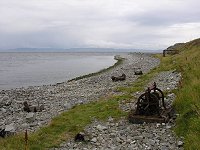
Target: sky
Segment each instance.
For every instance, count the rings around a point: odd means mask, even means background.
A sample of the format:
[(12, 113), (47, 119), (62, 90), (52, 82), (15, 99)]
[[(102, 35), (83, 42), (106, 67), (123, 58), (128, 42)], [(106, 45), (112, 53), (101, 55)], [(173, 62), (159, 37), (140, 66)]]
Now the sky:
[(135, 49), (156, 50), (164, 49), (173, 44), (180, 42), (186, 42), (200, 37), (200, 1), (198, 0), (116, 0), (0, 0), (0, 49), (29, 48), (102, 48)]

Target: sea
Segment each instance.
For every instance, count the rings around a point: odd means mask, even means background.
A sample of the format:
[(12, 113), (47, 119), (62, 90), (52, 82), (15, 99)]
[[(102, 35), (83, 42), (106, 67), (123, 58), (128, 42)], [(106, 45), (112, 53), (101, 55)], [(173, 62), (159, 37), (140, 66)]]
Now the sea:
[(17, 88), (32, 86), (38, 86), (45, 85), (54, 84), (66, 81), (74, 78), (79, 76), (95, 72), (113, 65), (116, 61), (113, 53), (86, 53), (80, 52), (82, 53), (58, 52), (0, 52), (0, 90), (3, 90)]

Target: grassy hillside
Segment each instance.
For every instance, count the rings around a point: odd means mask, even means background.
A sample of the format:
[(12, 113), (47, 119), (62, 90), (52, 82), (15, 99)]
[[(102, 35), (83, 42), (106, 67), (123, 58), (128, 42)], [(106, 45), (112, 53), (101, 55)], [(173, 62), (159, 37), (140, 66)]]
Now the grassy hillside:
[(200, 149), (200, 143), (199, 145), (200, 137), (200, 39), (197, 39), (183, 44), (179, 47), (177, 47), (177, 49), (180, 53), (176, 55), (168, 56), (164, 58), (162, 58), (162, 62), (164, 62), (160, 65), (166, 65), (161, 68), (172, 69), (176, 69), (182, 73), (182, 81), (180, 82), (179, 89), (175, 91), (175, 92), (177, 96), (176, 100), (174, 104), (178, 113), (179, 113), (179, 116), (177, 120), (177, 124), (175, 130), (177, 134), (177, 135), (182, 136), (185, 138), (185, 143), (184, 148), (193, 150)]

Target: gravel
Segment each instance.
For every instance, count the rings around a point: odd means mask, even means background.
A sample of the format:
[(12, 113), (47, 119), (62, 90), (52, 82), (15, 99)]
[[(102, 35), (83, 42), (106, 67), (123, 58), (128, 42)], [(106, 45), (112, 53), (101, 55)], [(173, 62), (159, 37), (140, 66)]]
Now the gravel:
[[(116, 87), (121, 86), (128, 86), (130, 82), (134, 82), (138, 77), (134, 73), (135, 68), (141, 68), (143, 73), (147, 73), (153, 68), (159, 65), (159, 60), (148, 54), (134, 53), (130, 54), (121, 54), (120, 57), (125, 58), (124, 63), (108, 71), (98, 75), (76, 81), (65, 82), (54, 85), (34, 86), (26, 88), (20, 88), (0, 91), (0, 128), (6, 128), (13, 131), (18, 132), (24, 131), (28, 128), (28, 131), (35, 131), (50, 122), (52, 118), (67, 110), (71, 109), (74, 105), (79, 105), (98, 100), (101, 97), (110, 94), (120, 94), (115, 91)], [(166, 123), (132, 124), (128, 122), (126, 118), (122, 118), (119, 120), (115, 120), (110, 116), (106, 122), (101, 122), (96, 120), (91, 124), (84, 128), (84, 133), (86, 142), (74, 142), (74, 139), (67, 140), (61, 144), (59, 148), (54, 148), (51, 150), (61, 150), (80, 149), (84, 150), (97, 149), (107, 150), (105, 149), (124, 150), (132, 150), (155, 149), (165, 150), (172, 149), (174, 150), (179, 149), (183, 149), (183, 139), (178, 139), (171, 129), (175, 126), (174, 122)], [(147, 86), (151, 85), (155, 81), (158, 87), (163, 90), (168, 91), (168, 94), (165, 99), (167, 106), (171, 106), (175, 98), (175, 94), (169, 92), (172, 90), (176, 88), (178, 83), (181, 78), (180, 74), (174, 70), (172, 71), (167, 71), (159, 73)], [(40, 112), (30, 113), (25, 112), (22, 110), (24, 101), (26, 101), (32, 105), (44, 105), (44, 110)], [(135, 107), (135, 101), (128, 103), (121, 101), (118, 106), (124, 111), (129, 111)], [(117, 82), (112, 82), (111, 76), (118, 76), (123, 73), (125, 73), (127, 77), (125, 81)], [(133, 94), (137, 98), (144, 91), (139, 91)]]
[[(159, 64), (159, 60), (152, 57), (148, 54), (135, 53), (130, 54), (120, 54), (120, 57), (125, 58), (124, 63), (108, 71), (98, 75), (91, 77), (75, 81), (68, 82), (68, 81), (54, 85), (35, 86), (31, 86), (27, 88), (20, 88), (8, 90), (4, 90), (0, 91), (0, 128), (3, 129), (6, 125), (13, 124), (16, 132), (23, 132), (27, 129), (31, 132), (35, 131), (41, 127), (49, 123), (51, 119), (59, 114), (72, 108), (73, 106), (87, 103), (89, 102), (98, 100), (100, 97), (105, 96), (110, 93), (115, 94), (119, 94), (114, 91), (114, 89), (119, 86), (127, 86), (131, 82), (135, 81), (139, 77), (134, 74), (134, 68), (141, 68), (142, 72), (146, 73)], [(30, 114), (29, 116), (27, 112), (23, 111), (23, 102), (26, 101), (33, 106), (44, 105), (44, 110), (41, 112), (35, 112), (34, 115)], [(127, 78), (125, 81), (117, 82), (112, 82), (111, 76), (117, 76), (123, 74), (122, 73), (126, 74)]]
[[(172, 118), (169, 123), (153, 123), (135, 124), (129, 123), (126, 118), (122, 118), (119, 120), (115, 120), (112, 118), (110, 116), (106, 122), (101, 122), (96, 120), (91, 124), (86, 127), (83, 132), (85, 136), (86, 141), (82, 142), (76, 142), (72, 139), (66, 141), (61, 144), (59, 148), (53, 148), (50, 150), (73, 150), (71, 149), (80, 150), (78, 149), (85, 150), (89, 150), (93, 149), (104, 150), (108, 149), (119, 150), (152, 150), (156, 149), (163, 150), (178, 150), (183, 149), (184, 142), (183, 141), (184, 139), (177, 138), (172, 129), (176, 124)], [(158, 88), (159, 88), (170, 93), (165, 96), (165, 102), (167, 107), (171, 107), (173, 102), (175, 98), (175, 94), (169, 92), (176, 88), (181, 78), (181, 74), (174, 71), (165, 71), (160, 73), (152, 79), (150, 83), (146, 84), (149, 86), (153, 84), (153, 82), (157, 82)], [(127, 103), (123, 102), (119, 103), (119, 107), (124, 111), (130, 112), (129, 111), (135, 108), (135, 100), (131, 101), (133, 102)], [(139, 97), (140, 94), (144, 92), (139, 91), (133, 94), (135, 97)]]

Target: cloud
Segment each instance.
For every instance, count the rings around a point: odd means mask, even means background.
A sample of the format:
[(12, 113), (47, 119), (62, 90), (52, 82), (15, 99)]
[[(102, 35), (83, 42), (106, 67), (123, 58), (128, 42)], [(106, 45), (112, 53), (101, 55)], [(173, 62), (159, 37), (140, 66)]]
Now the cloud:
[(105, 47), (120, 48), (161, 49), (166, 47), (175, 42), (185, 42), (198, 37), (200, 32), (199, 23), (200, 25), (200, 10), (198, 7), (200, 4), (199, 0), (164, 0), (160, 1), (154, 0), (103, 0), (39, 0), (8, 0), (6, 1), (0, 0), (0, 49), (5, 49), (21, 47), (50, 47), (54, 48), (89, 47)]

